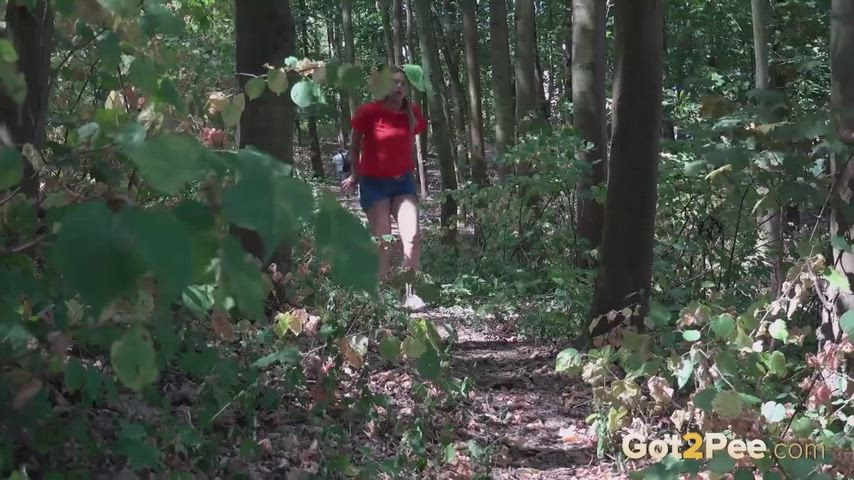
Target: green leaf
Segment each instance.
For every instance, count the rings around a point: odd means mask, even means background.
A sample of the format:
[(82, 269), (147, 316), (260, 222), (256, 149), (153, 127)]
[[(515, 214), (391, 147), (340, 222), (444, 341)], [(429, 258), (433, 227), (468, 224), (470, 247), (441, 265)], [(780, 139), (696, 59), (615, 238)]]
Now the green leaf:
[(581, 367), (582, 360), (581, 356), (577, 350), (573, 348), (567, 348), (559, 353), (556, 358), (556, 364), (555, 371), (558, 373)]
[(717, 389), (710, 387), (699, 391), (695, 393), (692, 399), (694, 406), (710, 414), (712, 410), (712, 403), (714, 399), (717, 394)]
[(683, 339), (690, 342), (694, 342), (699, 340), (701, 336), (701, 335), (700, 331), (696, 330), (686, 330), (682, 332), (683, 336)]
[(378, 268), (377, 251), (370, 235), (361, 222), (343, 207), (333, 198), (327, 196), (321, 203), (315, 226), (315, 234), (320, 257), (329, 262), (332, 268), (331, 278), (343, 287), (374, 292), (376, 288)]
[(723, 314), (712, 319), (710, 323), (710, 327), (717, 337), (726, 340), (730, 339), (735, 331), (735, 320), (728, 314)]
[(417, 369), (420, 374), (426, 378), (433, 381), (437, 381), (440, 379), (441, 373), (440, 361), (436, 350), (432, 348), (427, 348), (425, 352), (417, 359)]
[(418, 65), (410, 64), (406, 64), (403, 68), (405, 74), (410, 84), (415, 88), (422, 92), (426, 92), (424, 81), (424, 76), (422, 68)]
[(157, 93), (157, 72), (154, 63), (145, 57), (136, 57), (130, 66), (128, 73), (128, 80), (144, 92), (151, 95)]
[(692, 375), (694, 370), (694, 364), (690, 359), (684, 358), (682, 361), (681, 366), (677, 373), (676, 372), (677, 384), (679, 389), (683, 388), (688, 382)]
[(427, 348), (425, 344), (419, 340), (411, 336), (404, 339), (401, 346), (403, 351), (407, 356), (407, 357), (416, 359), (423, 355)]
[(744, 403), (741, 395), (737, 392), (730, 390), (718, 392), (712, 403), (713, 412), (724, 418), (734, 418), (740, 416), (744, 408)]
[(262, 77), (254, 77), (246, 82), (245, 87), (245, 91), (250, 100), (258, 99), (263, 93), (266, 86), (266, 80)]
[(731, 472), (735, 469), (735, 460), (724, 452), (717, 452), (714, 456), (708, 463), (709, 470), (720, 475)]
[(66, 389), (72, 394), (84, 386), (86, 372), (78, 358), (70, 358), (66, 366), (65, 375), (65, 381)]
[(113, 31), (107, 30), (101, 37), (96, 46), (96, 52), (100, 61), (100, 68), (105, 71), (114, 72), (120, 65), (122, 53), (118, 36)]
[(186, 112), (186, 107), (182, 95), (179, 93), (175, 84), (170, 78), (161, 78), (158, 82), (157, 99), (161, 101), (169, 104), (175, 107), (178, 112)]
[(850, 253), (852, 251), (851, 246), (842, 236), (836, 235), (831, 238), (831, 243), (832, 247), (841, 251)]
[(289, 68), (291, 69), (295, 69), (299, 63), (299, 59), (293, 56), (288, 56), (284, 61), (284, 65)]
[(303, 222), (309, 220), (312, 214), (313, 198), (311, 188), (306, 184), (293, 178), (272, 174), (271, 167), (275, 160), (259, 152), (243, 151), (249, 160), (242, 163), (242, 174), (238, 183), (223, 192), (222, 205), (225, 220), (235, 225), (257, 231), (263, 242), (265, 260), (269, 258), (278, 248), (283, 240), (295, 241)]
[(114, 448), (117, 454), (127, 457), (131, 468), (137, 470), (145, 468), (156, 468), (160, 461), (161, 452), (159, 448), (145, 441), (146, 433), (143, 427), (137, 424), (124, 423), (122, 430)]
[(783, 377), (786, 375), (787, 371), (786, 359), (783, 353), (779, 351), (775, 351), (771, 353), (767, 364), (771, 373), (779, 377)]
[(114, 342), (111, 348), (111, 361), (114, 371), (121, 382), (133, 390), (138, 392), (147, 386), (154, 383), (157, 379), (159, 374), (156, 362), (156, 353), (150, 335), (143, 329), (138, 327), (128, 330), (122, 338)]
[(130, 151), (139, 147), (144, 143), (146, 136), (146, 130), (144, 126), (136, 122), (131, 122), (122, 125), (114, 136), (115, 143), (121, 147), (125, 151)]
[(17, 52), (13, 44), (9, 40), (5, 39), (0, 39), (0, 60), (7, 63), (13, 63), (18, 61), (19, 57)]
[(222, 286), (226, 293), (233, 296), (240, 310), (254, 319), (259, 320), (264, 319), (264, 290), (260, 271), (253, 261), (251, 256), (243, 250), (240, 244), (234, 237), (228, 236), (223, 239), (221, 252)]
[(670, 311), (663, 305), (654, 301), (650, 301), (650, 306), (648, 318), (653, 326), (663, 327), (669, 324), (671, 316)]
[(243, 93), (239, 93), (230, 99), (221, 112), (222, 119), (226, 127), (233, 127), (239, 124), (243, 112), (245, 108), (245, 97)]
[(769, 401), (762, 404), (761, 412), (764, 418), (770, 423), (774, 423), (782, 421), (785, 419), (786, 410), (784, 405), (773, 401)]
[(278, 95), (280, 95), (286, 91), (288, 87), (288, 80), (287, 73), (277, 69), (272, 69), (268, 74), (268, 78), (267, 83), (270, 90)]
[(835, 269), (831, 268), (827, 268), (824, 273), (824, 278), (833, 286), (837, 288), (844, 293), (851, 293), (848, 280), (842, 273)]
[(155, 274), (157, 281), (158, 301), (168, 305), (178, 299), (185, 288), (191, 283), (193, 267), (190, 236), (186, 226), (177, 220), (174, 215), (164, 210), (152, 209), (142, 210), (134, 208), (122, 210), (122, 218), (126, 223), (134, 241), (134, 246), (149, 270)]
[(389, 361), (393, 361), (399, 358), (401, 350), (401, 341), (397, 338), (393, 336), (386, 336), (380, 343), (379, 348), (379, 352), (382, 357), (383, 358)]
[(840, 325), (842, 330), (850, 339), (854, 339), (854, 310), (849, 310), (843, 314), (840, 318)]
[(339, 70), (339, 84), (340, 88), (350, 91), (358, 89), (362, 84), (364, 80), (364, 75), (361, 69), (349, 63), (344, 63)]
[(383, 69), (373, 73), (370, 80), (369, 86), (369, 90), (375, 100), (381, 99), (387, 96), (393, 89), (393, 77), (390, 69)]
[(214, 218), (209, 208), (194, 200), (185, 200), (174, 209), (173, 213), (187, 228), (190, 233), (193, 271), (193, 283), (213, 282), (213, 279), (205, 278), (210, 272), (211, 261), (217, 257), (220, 241)]
[(788, 335), (787, 327), (785, 321), (781, 319), (777, 319), (770, 325), (768, 330), (770, 335), (774, 338), (783, 342), (787, 341)]
[(126, 17), (128, 18), (137, 15), (139, 11), (139, 3), (135, 0), (99, 0), (99, 3), (120, 17)]
[[(120, 244), (116, 237), (116, 219), (108, 209), (105, 204), (99, 201), (90, 201), (72, 207), (62, 220), (62, 224), (57, 239), (54, 261), (69, 286), (80, 293), (84, 301), (98, 311), (106, 304), (121, 294), (130, 291), (135, 285), (139, 272), (131, 258), (127, 244)], [(93, 268), (97, 270), (97, 274), (93, 274)]]
[(19, 184), (23, 178), (23, 157), (16, 148), (10, 147), (4, 147), (0, 152), (0, 191), (11, 188)]
[(321, 101), (321, 92), (318, 85), (313, 80), (303, 79), (291, 88), (291, 98), (296, 105), (302, 108), (306, 108), (313, 104)]
[(252, 364), (254, 366), (260, 368), (265, 368), (275, 363), (279, 363), (286, 366), (299, 364), (301, 357), (299, 350), (295, 347), (291, 346), (287, 346), (279, 351), (270, 354), (260, 358)]
[(140, 22), (143, 31), (148, 37), (152, 37), (159, 33), (168, 36), (177, 36), (184, 32), (185, 26), (182, 19), (173, 14), (169, 9), (162, 5), (151, 2), (146, 2), (146, 12), (143, 16)]
[(129, 152), (130, 157), (144, 179), (154, 188), (162, 193), (169, 195), (178, 195), (188, 182), (200, 179), (206, 171), (206, 167), (202, 161), (205, 151), (204, 147), (193, 137), (168, 133), (163, 133)]

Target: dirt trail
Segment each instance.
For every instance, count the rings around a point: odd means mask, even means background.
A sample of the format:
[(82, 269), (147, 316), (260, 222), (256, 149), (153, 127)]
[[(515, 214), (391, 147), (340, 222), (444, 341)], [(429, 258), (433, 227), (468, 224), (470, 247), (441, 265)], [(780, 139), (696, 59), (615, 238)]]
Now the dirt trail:
[[(578, 478), (623, 479), (613, 466), (596, 458), (596, 441), (584, 419), (590, 412), (590, 388), (554, 373), (554, 363), (558, 348), (518, 340), (511, 322), (478, 319), (471, 310), (463, 307), (432, 308), (423, 314), (439, 327), (448, 323), (456, 330), (458, 338), (452, 349), (451, 375), (460, 378), (469, 377), (473, 382), (473, 388), (468, 400), (450, 412), (456, 427), (456, 435), (464, 444), (472, 441), (486, 452), (486, 463), (491, 465), (490, 478), (498, 480), (523, 479), (574, 479)], [(429, 473), (429, 478), (461, 479), (466, 477), (466, 462), (478, 462), (466, 456), (463, 450), (460, 463), (446, 465), (447, 470)], [(434, 198), (422, 202), (422, 223), (425, 235), (431, 235), (438, 222), (438, 205)], [(342, 204), (365, 222), (366, 218), (359, 206), (358, 195), (343, 195), (337, 187), (330, 186), (330, 191), (337, 195)], [(438, 191), (438, 179), (429, 168), (428, 177), (432, 192)], [(393, 262), (399, 263), (401, 253), (395, 249), (392, 254)], [(392, 372), (380, 372), (382, 384)], [(398, 233), (393, 221), (393, 235)]]
[(453, 350), (451, 373), (458, 378), (470, 377), (475, 384), (468, 401), (458, 409), (463, 413), (457, 432), (465, 441), (474, 440), (481, 447), (487, 447), (492, 454), (490, 478), (498, 480), (523, 479), (628, 478), (617, 473), (613, 466), (597, 459), (595, 438), (588, 433), (588, 426), (584, 420), (589, 413), (590, 391), (587, 387), (554, 373), (554, 359), (558, 352), (556, 348), (518, 340), (511, 325), (494, 320), (488, 322), (475, 320), (471, 313), (459, 307), (448, 309), (438, 308), (423, 314), (439, 325), (451, 323), (457, 331), (458, 338)]

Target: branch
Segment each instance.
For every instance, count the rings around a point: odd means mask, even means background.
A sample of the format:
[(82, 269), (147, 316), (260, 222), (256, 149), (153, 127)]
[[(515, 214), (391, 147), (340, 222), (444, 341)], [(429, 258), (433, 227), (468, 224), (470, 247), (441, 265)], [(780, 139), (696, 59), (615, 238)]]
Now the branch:
[(42, 242), (48, 235), (41, 235), (18, 245), (1, 250), (0, 251), (0, 257), (10, 255), (16, 254), (26, 250)]

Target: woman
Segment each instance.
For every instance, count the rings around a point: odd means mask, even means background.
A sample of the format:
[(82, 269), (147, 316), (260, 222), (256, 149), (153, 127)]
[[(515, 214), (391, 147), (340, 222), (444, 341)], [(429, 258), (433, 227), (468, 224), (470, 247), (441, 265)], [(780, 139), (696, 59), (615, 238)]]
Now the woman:
[[(361, 206), (366, 213), (372, 235), (379, 238), (379, 274), (381, 281), (387, 280), (390, 268), (389, 246), (382, 236), (391, 234), (391, 215), (396, 216), (404, 254), (404, 269), (417, 270), (420, 260), (420, 229), (418, 217), (418, 198), (413, 174), (414, 166), (413, 155), (414, 137), (426, 129), (427, 123), (419, 107), (411, 103), (407, 97), (408, 85), (404, 72), (398, 67), (391, 67), (392, 77), (392, 89), (384, 98), (367, 103), (358, 108), (351, 120), (352, 134), (352, 143), (349, 157), (351, 161), (351, 175), (341, 183), (342, 190), (352, 192), (358, 184)], [(405, 307), (419, 311), (426, 305), (407, 285)]]

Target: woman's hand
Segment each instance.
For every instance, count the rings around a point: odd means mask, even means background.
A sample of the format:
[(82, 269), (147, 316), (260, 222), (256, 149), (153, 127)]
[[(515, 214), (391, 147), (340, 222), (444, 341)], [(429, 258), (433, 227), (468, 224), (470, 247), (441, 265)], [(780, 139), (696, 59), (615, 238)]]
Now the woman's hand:
[(341, 186), (342, 191), (346, 193), (351, 193), (355, 192), (355, 189), (358, 184), (358, 179), (355, 175), (351, 175), (342, 181)]

